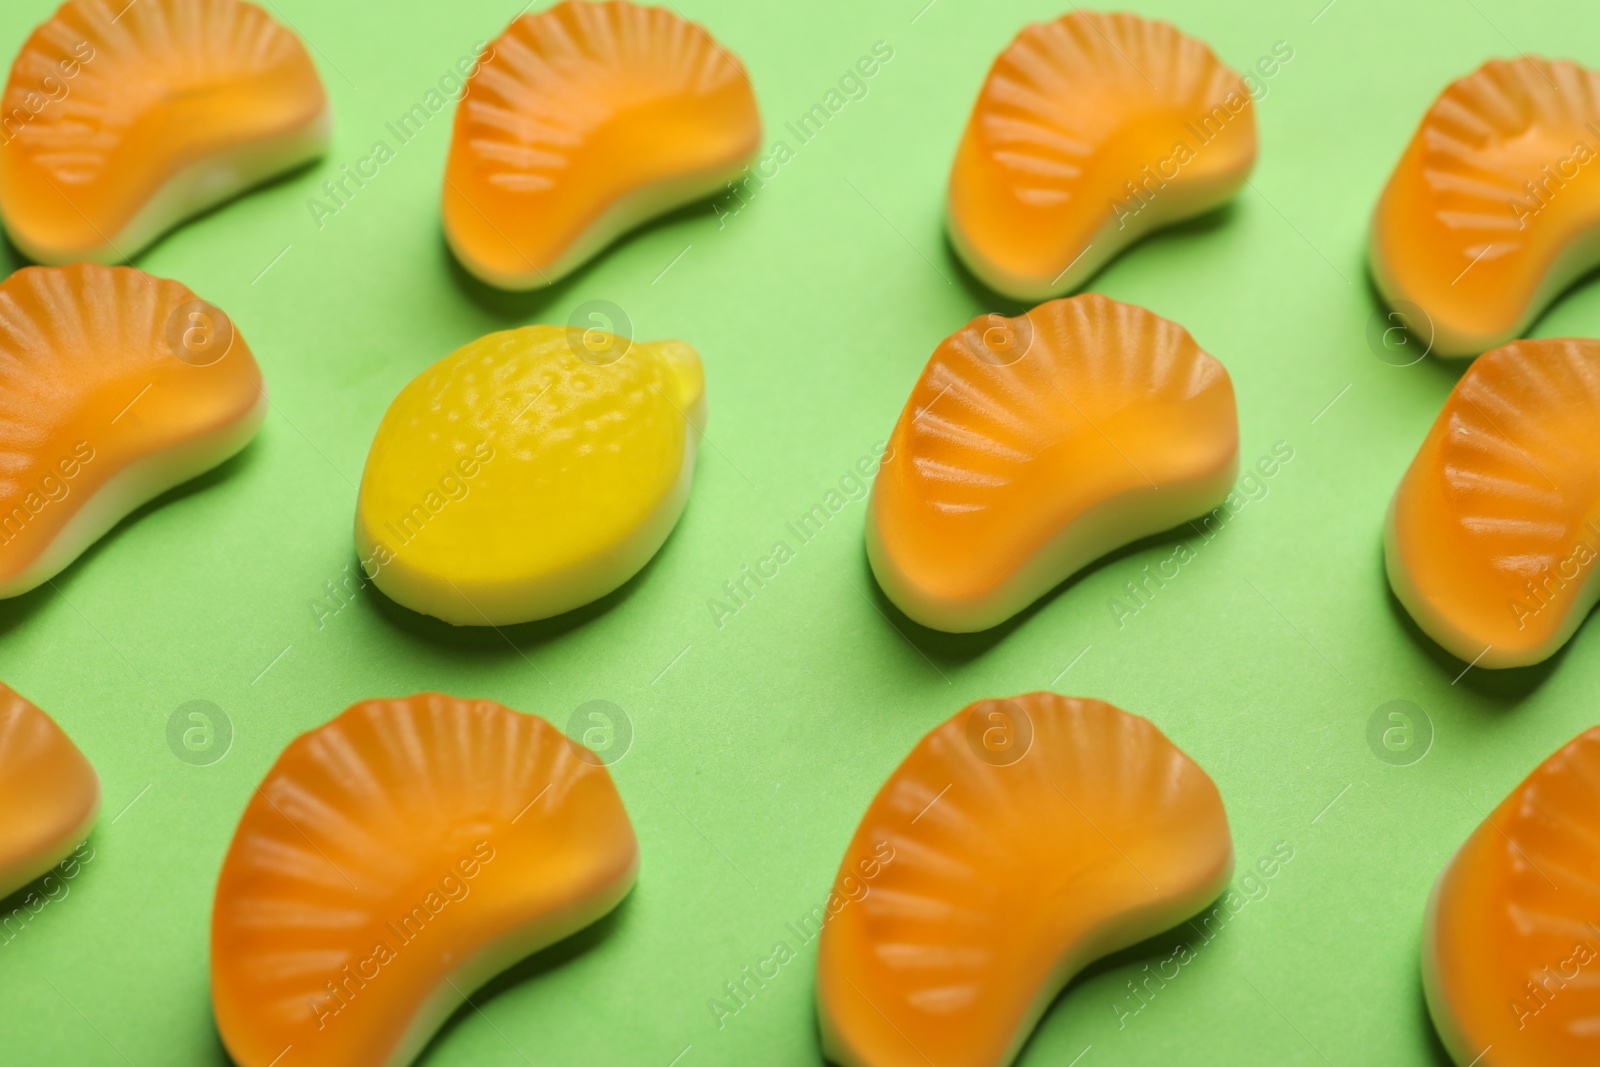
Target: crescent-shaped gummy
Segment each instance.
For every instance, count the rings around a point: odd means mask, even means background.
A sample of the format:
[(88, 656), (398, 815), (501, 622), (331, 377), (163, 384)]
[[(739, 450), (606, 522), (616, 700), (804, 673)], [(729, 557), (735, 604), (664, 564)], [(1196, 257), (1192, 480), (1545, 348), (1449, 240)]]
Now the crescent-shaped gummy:
[(70, 0), (29, 37), (11, 70), (0, 112), (0, 212), (11, 240), (30, 258), (45, 263), (125, 261), (177, 224), (321, 154), (330, 136), (329, 105), (317, 72), (299, 39), (259, 7), (237, 0)]
[(1413, 332), (1442, 358), (1472, 356), (1524, 334), (1528, 325), (1572, 282), (1600, 262), (1600, 159), (1600, 73), (1571, 62), (1526, 57), (1493, 61), (1449, 85), (1427, 111), (1384, 189), (1372, 220), (1369, 261), (1377, 288)]
[(379, 425), (362, 477), (354, 536), (364, 570), (386, 595), (405, 606), (457, 625), (502, 625), (550, 617), (589, 603), (619, 587), (647, 563), (671, 532), (688, 499), (698, 439), (706, 418), (702, 368), (696, 351), (682, 341), (635, 342), (598, 330), (534, 326), (491, 334), (470, 343), (427, 369), (401, 391)]
[(545, 11), (521, 15), (495, 40), (457, 108), (443, 191), (443, 222), (448, 243), (461, 263), (479, 279), (504, 289), (527, 290), (550, 284), (593, 256), (617, 237), (652, 217), (710, 195), (738, 175), (760, 147), (761, 125), (753, 90), (742, 64), (703, 28), (664, 8), (639, 6), (622, 0), (565, 0)]
[(1458, 381), (1394, 493), (1384, 529), (1387, 575), (1397, 598), (1424, 632), (1455, 656), (1481, 667), (1500, 668), (1532, 664), (1547, 658), (1571, 637), (1600, 596), (1600, 424), (1600, 341), (1589, 339), (1520, 340), (1480, 356)]
[(251, 351), (225, 314), (178, 282), (157, 278), (132, 268), (78, 264), (62, 268), (26, 267), (0, 283), (0, 598), (20, 595), (52, 578), (126, 515), (163, 492), (223, 462), (249, 443), (268, 410), (265, 386)]
[(1600, 972), (1600, 883), (1600, 727), (1580, 735), (1544, 761), (1474, 830), (1441, 871), (1429, 898), (1423, 930), (1422, 973), (1426, 1003), (1442, 1043), (1457, 1067), (1549, 1067), (1600, 1062), (1600, 984), (1594, 976)]
[(875, 796), (846, 851), (836, 883), (848, 891), (822, 927), (817, 962), (817, 1001), (824, 1053), (842, 1067), (1000, 1067), (1010, 1063), (1053, 998), (1087, 964), (1191, 918), (1222, 891), (1232, 873), (1234, 853), (1223, 801), (1210, 777), (1150, 722), (1101, 701), (1034, 693), (971, 704), (921, 739)]
[(46, 713), (0, 682), (0, 900), (46, 872), (73, 851), (88, 834), (98, 814), (101, 797), (99, 777), (82, 752)]
[(1051, 22), (1031, 24), (1021, 31), (990, 69), (959, 144), (949, 184), (948, 223), (952, 245), (969, 268), (992, 289), (1019, 300), (1036, 301), (1074, 291), (1126, 247), (1156, 229), (1210, 210), (1230, 199), (1244, 185), (1258, 150), (1252, 96), (1241, 76), (1221, 63), (1206, 44), (1165, 23), (1134, 16), (1076, 10)]
[(1045, 303), (1019, 317), (981, 316), (940, 344), (925, 367), (894, 429), (870, 498), (865, 538), (869, 560), (882, 590), (910, 619), (940, 630), (968, 633), (998, 625), (1103, 553), (1205, 513), (1226, 497), (1238, 468), (1238, 427), (1232, 384), (1222, 364), (1201, 350), (1185, 329), (1142, 308), (1091, 293)]
[(594, 922), (621, 902), (634, 881), (639, 861), (636, 838), (618, 792), (600, 759), (543, 720), (485, 700), (468, 701), (429, 692), (404, 699), (365, 701), (291, 742), (255, 790), (239, 823), (219, 875), (211, 927), (211, 1001), (223, 1042), (238, 1067), (299, 1063), (321, 1067), (405, 1067), (446, 1019), (485, 981), (516, 961)]

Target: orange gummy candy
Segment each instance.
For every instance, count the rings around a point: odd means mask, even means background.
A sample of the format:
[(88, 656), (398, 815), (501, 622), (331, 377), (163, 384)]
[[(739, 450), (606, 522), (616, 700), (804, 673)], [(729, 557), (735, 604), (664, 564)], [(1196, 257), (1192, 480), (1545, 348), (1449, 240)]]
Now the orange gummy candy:
[(1423, 631), (1455, 656), (1484, 668), (1523, 666), (1546, 659), (1571, 637), (1600, 596), (1600, 466), (1600, 341), (1589, 339), (1520, 340), (1479, 356), (1457, 383), (1394, 494), (1385, 525), (1386, 567), (1394, 593)]
[(1180, 326), (1142, 308), (1091, 293), (1045, 303), (1012, 320), (996, 314), (978, 318), (940, 344), (921, 374), (894, 430), (870, 497), (866, 551), (883, 592), (909, 617), (926, 626), (953, 632), (979, 631), (1003, 622), (1105, 552), (1200, 515), (1225, 499), (1238, 468), (1238, 429), (1233, 389), (1226, 370)]
[(329, 138), (329, 105), (317, 72), (299, 39), (259, 7), (236, 0), (141, 0), (108, 4), (99, 0), (69, 0), (28, 39), (12, 68), (0, 115), (0, 211), (12, 241), (30, 258), (46, 263), (125, 261), (177, 224), (321, 154)]
[(817, 1001), (825, 1055), (844, 1067), (999, 1067), (1012, 1061), (1054, 996), (1087, 964), (1191, 918), (1221, 892), (1232, 873), (1234, 853), (1223, 801), (1209, 776), (1148, 721), (1098, 700), (1034, 693), (972, 704), (925, 736), (877, 792), (845, 853), (837, 883), (843, 904), (830, 908), (817, 953)]
[(1517, 337), (1563, 289), (1600, 262), (1600, 181), (1589, 172), (1600, 171), (1600, 73), (1570, 62), (1524, 57), (1512, 61), (1495, 60), (1449, 85), (1428, 110), (1385, 187), (1374, 214), (1370, 238), (1370, 266), (1378, 289), (1395, 310), (1392, 317), (1442, 357), (1472, 356)]
[(184, 286), (131, 268), (82, 263), (63, 268), (25, 267), (0, 283), (0, 577), (0, 597), (16, 596), (46, 582), (131, 511), (176, 485), (220, 464), (249, 443), (268, 406), (260, 371), (246, 343), (221, 311)]
[(550, 284), (593, 256), (617, 237), (651, 217), (710, 195), (737, 175), (760, 147), (761, 127), (754, 92), (743, 66), (705, 30), (665, 9), (617, 1), (566, 0), (544, 11), (520, 16), (492, 44), (457, 108), (443, 191), (443, 221), (448, 242), (463, 265), (481, 280), (504, 289), (527, 290)]
[(40, 876), (68, 855), (88, 834), (99, 812), (101, 792), (98, 776), (82, 752), (46, 713), (0, 682), (0, 900)]
[(1123, 249), (1151, 231), (1214, 208), (1230, 199), (1244, 185), (1258, 150), (1252, 97), (1241, 76), (1221, 63), (1206, 44), (1164, 23), (1134, 16), (1076, 10), (1051, 22), (1028, 25), (992, 64), (958, 147), (949, 185), (948, 216), (952, 245), (971, 270), (991, 288), (1019, 300), (1039, 300), (1076, 290)]
[(483, 983), (519, 959), (588, 925), (616, 907), (633, 884), (639, 860), (635, 836), (620, 797), (599, 757), (540, 719), (485, 700), (468, 701), (429, 692), (402, 699), (365, 701), (289, 744), (246, 806), (218, 879), (211, 933), (212, 1000), (221, 1038), (238, 1067), (268, 1067), (292, 1047), (292, 1061), (309, 1067), (400, 1067), (412, 1061), (446, 1018)]
[(1596, 1028), (1595, 988), (1600, 968), (1600, 928), (1595, 905), (1600, 864), (1600, 728), (1593, 727), (1550, 756), (1479, 825), (1442, 870), (1429, 899), (1423, 931), (1422, 972), (1426, 1001), (1440, 1039), (1458, 1067), (1547, 1067), (1600, 1063), (1600, 1028)]

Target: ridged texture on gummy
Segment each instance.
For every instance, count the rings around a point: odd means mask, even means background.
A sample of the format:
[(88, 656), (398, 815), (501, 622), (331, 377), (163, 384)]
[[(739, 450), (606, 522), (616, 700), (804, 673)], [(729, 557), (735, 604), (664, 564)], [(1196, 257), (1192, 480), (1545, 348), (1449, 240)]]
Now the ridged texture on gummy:
[(46, 713), (0, 682), (0, 900), (42, 874), (72, 851), (87, 835), (98, 812), (101, 794), (98, 776), (83, 753)]
[(1165, 23), (1131, 15), (1075, 11), (1052, 22), (1028, 25), (995, 61), (982, 88), (957, 152), (948, 192), (952, 242), (971, 268), (992, 287), (1018, 299), (1036, 300), (1075, 290), (1122, 248), (1153, 229), (1207, 210), (1229, 199), (1244, 183), (1256, 156), (1255, 108), (1240, 76), (1219, 61), (1208, 46)]
[(1017, 319), (979, 317), (941, 343), (919, 378), (890, 438), (890, 447), (873, 487), (868, 520), (868, 555), (885, 592), (913, 619), (943, 630), (977, 630), (999, 623), (1105, 552), (1198, 515), (1225, 497), (1236, 469), (1239, 433), (1232, 384), (1223, 365), (1200, 349), (1185, 329), (1142, 308), (1086, 294), (1043, 304)]
[(1423, 977), (1427, 1003), (1443, 1043), (1459, 1067), (1551, 1067), (1558, 1064), (1588, 1064), (1600, 1059), (1600, 932), (1600, 734), (1600, 727), (1583, 733), (1547, 759), (1478, 826), (1441, 872), (1429, 902), (1423, 937)]
[[(1010, 1063), (1049, 1002), (1069, 979), (1090, 962), (1187, 919), (1221, 892), (1232, 872), (1233, 846), (1221, 797), (1208, 775), (1149, 722), (1101, 701), (1034, 693), (972, 704), (925, 736), (878, 791), (846, 851), (839, 878), (851, 877), (858, 890), (823, 926), (818, 959), (818, 1003), (825, 1053), (843, 1067), (996, 1067)], [(1025, 755), (983, 758), (983, 731), (997, 728), (1016, 746), (1031, 732)]]
[[(400, 392), (380, 424), (362, 477), (355, 538), (363, 560), (377, 559), (376, 584), (400, 602), (462, 625), (543, 618), (593, 600), (621, 584), (656, 552), (681, 510), (705, 407), (698, 355), (683, 342), (634, 342), (550, 325), (487, 334), (426, 369)], [(610, 561), (602, 576), (615, 579), (572, 603), (531, 602), (518, 620), (494, 608), (518, 585), (544, 586), (598, 561)], [(606, 353), (626, 350), (614, 361), (597, 366), (579, 357), (584, 337), (604, 336)], [(476, 473), (465, 475), (457, 464), (476, 459)]]
[[(47, 574), (32, 573), (56, 540), (116, 477), (141, 464), (162, 463), (166, 471), (194, 476), (173, 458), (198, 447), (204, 453), (197, 461), (211, 466), (225, 458), (215, 452), (218, 439), (235, 438), (241, 448), (263, 416), (264, 382), (248, 346), (235, 329), (227, 354), (203, 367), (179, 359), (167, 343), (169, 319), (196, 294), (180, 283), (155, 277), (132, 268), (79, 264), (62, 268), (24, 267), (0, 284), (0, 595), (13, 596), (47, 579), (73, 558), (60, 559)], [(114, 488), (116, 520), (175, 483), (158, 477), (141, 480), (136, 492)]]
[(1510, 61), (1494, 60), (1448, 86), (1427, 112), (1386, 185), (1375, 212), (1371, 237), (1372, 274), (1386, 299), (1415, 302), (1427, 315), (1410, 326), (1442, 356), (1471, 356), (1518, 336), (1563, 288), (1600, 261), (1600, 180), (1591, 176), (1600, 169), (1600, 73), (1569, 62), (1525, 57)]
[[(164, 187), (186, 168), (306, 131), (325, 118), (328, 103), (318, 75), (300, 40), (256, 5), (230, 0), (69, 0), (28, 39), (12, 68), (3, 100), (5, 116), (33, 112), (32, 118), (4, 131), (9, 141), (0, 148), (0, 210), (15, 241), (35, 254), (47, 250), (52, 263), (82, 259), (117, 261), (140, 250), (117, 238)], [(198, 210), (206, 207), (204, 190), (196, 190)], [(260, 166), (235, 162), (259, 177)]]
[[(251, 797), (222, 866), (212, 920), (211, 958), (213, 1007), (224, 1042), (239, 1067), (266, 1067), (291, 1044), (304, 1063), (334, 1067), (393, 1067), (406, 1061), (488, 973), (461, 974), (477, 958), (512, 963), (496, 953), (496, 943), (511, 940), (524, 954), (568, 935), (612, 909), (632, 884), (638, 864), (637, 842), (619, 796), (603, 764), (544, 720), (489, 702), (421, 693), (408, 699), (364, 701), (290, 743)], [(391, 959), (374, 950), (386, 944)]]
[(1520, 340), (1480, 356), (1459, 380), (1395, 492), (1386, 524), (1386, 565), (1395, 594), (1425, 632), (1454, 655), (1483, 667), (1519, 666), (1544, 660), (1570, 637), (1600, 596), (1595, 559), (1600, 556), (1600, 341), (1588, 339)]
[(451, 245), (468, 268), (490, 283), (522, 289), (551, 283), (629, 225), (717, 191), (752, 157), (760, 142), (760, 121), (753, 90), (743, 66), (701, 26), (683, 20), (670, 10), (615, 1), (568, 0), (544, 11), (520, 16), (489, 48), (490, 56), (470, 83), (457, 109), (443, 196), (444, 225)]

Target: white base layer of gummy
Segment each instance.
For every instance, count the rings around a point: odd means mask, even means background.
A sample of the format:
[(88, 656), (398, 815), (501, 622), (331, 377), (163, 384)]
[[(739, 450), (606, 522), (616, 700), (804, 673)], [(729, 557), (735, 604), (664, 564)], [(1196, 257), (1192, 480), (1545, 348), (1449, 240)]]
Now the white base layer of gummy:
[[(463, 960), (437, 987), (411, 1019), (392, 1052), (383, 1062), (383, 1067), (408, 1067), (437, 1031), (473, 992), (519, 961), (582, 930), (612, 911), (627, 896), (636, 878), (639, 865), (637, 854), (626, 875), (595, 896), (574, 902), (562, 912), (540, 916), (498, 938), (475, 955)], [(247, 1067), (268, 1067), (252, 1064)]]
[(876, 513), (877, 495), (871, 497), (866, 528), (867, 557), (877, 580), (886, 595), (909, 618), (926, 627), (952, 633), (976, 632), (989, 629), (1014, 616), (1094, 560), (1130, 543), (1203, 516), (1226, 499), (1238, 473), (1237, 448), (1224, 466), (1200, 478), (1163, 485), (1159, 489), (1143, 486), (1106, 501), (1068, 524), (993, 592), (978, 597), (955, 599), (931, 593), (903, 572), (882, 537)]
[[(669, 490), (642, 521), (613, 544), (566, 569), (512, 582), (460, 582), (409, 566), (404, 548), (393, 550), (392, 561), (379, 567), (372, 579), (383, 593), (403, 606), (457, 626), (512, 625), (554, 617), (598, 600), (623, 585), (650, 561), (673, 530), (687, 502), (692, 485), (699, 437), (706, 423), (706, 404), (703, 389), (696, 405), (688, 413), (683, 458), (679, 473)], [(357, 546), (378, 543), (384, 539), (358, 529)]]
[(0, 900), (5, 898), (45, 874), (70, 855), (88, 836), (98, 817), (101, 800), (99, 780), (96, 773), (96, 790), (94, 799), (84, 819), (64, 835), (33, 854), (18, 858), (10, 865), (0, 865)]
[(252, 439), (268, 411), (268, 400), (264, 385), (257, 402), (246, 416), (203, 437), (145, 457), (125, 467), (105, 482), (63, 527), (47, 548), (29, 567), (0, 584), (0, 598), (13, 597), (29, 591), (54, 577), (131, 512), (163, 493), (215, 467), (235, 455)]
[(1421, 964), (1424, 999), (1440, 1041), (1458, 1067), (1470, 1067), (1475, 1063), (1482, 1067), (1489, 1062), (1482, 1059), (1485, 1050), (1479, 1049), (1469, 1052), (1464, 1030), (1454, 1016), (1449, 1000), (1445, 993), (1445, 984), (1437, 957), (1437, 914), (1440, 891), (1459, 854), (1459, 848), (1442, 870), (1430, 892), (1423, 923)]
[[(529, 291), (551, 285), (589, 260), (626, 233), (654, 218), (713, 195), (742, 174), (753, 154), (733, 165), (699, 172), (666, 182), (652, 184), (620, 199), (612, 205), (553, 262), (540, 269), (530, 263), (526, 272), (506, 273), (477, 260), (461, 245), (448, 224), (444, 227), (447, 242), (460, 263), (473, 275), (490, 286), (509, 291)], [(487, 222), (487, 215), (470, 202), (463, 191), (456, 189), (455, 193)], [(503, 232), (502, 237), (515, 246)]]
[[(1392, 590), (1418, 627), (1447, 652), (1478, 667), (1494, 669), (1526, 666), (1542, 662), (1563, 646), (1582, 624), (1600, 598), (1600, 567), (1591, 567), (1582, 584), (1571, 598), (1555, 629), (1541, 642), (1513, 647), (1497, 646), (1480, 636), (1464, 631), (1442, 611), (1413, 582), (1399, 545), (1395, 519), (1395, 504), (1392, 498), (1384, 523), (1385, 570)], [(1508, 619), (1515, 617), (1508, 601), (1506, 609)]]
[(177, 225), (214, 207), (271, 178), (319, 157), (327, 149), (331, 128), (331, 111), (326, 108), (311, 121), (269, 139), (243, 144), (192, 163), (169, 178), (118, 232), (104, 236), (106, 244), (90, 247), (55, 247), (35, 241), (8, 218), (7, 231), (13, 242), (26, 256), (40, 264), (55, 265), (86, 261), (108, 264), (123, 263)]
[[(1056, 997), (1071, 979), (1095, 961), (1168, 930), (1197, 915), (1222, 894), (1233, 874), (1235, 859), (1231, 846), (1226, 861), (1218, 875), (1190, 894), (1115, 916), (1110, 922), (1076, 940), (1037, 989), (1028, 1009), (1014, 1030), (997, 1067), (1011, 1065)], [(831, 1016), (826, 997), (818, 996), (818, 1012), (822, 1049), (827, 1062), (845, 1067), (882, 1067), (883, 1060), (862, 1053), (846, 1041)], [(922, 1063), (921, 1056), (907, 1057), (906, 1063)]]
[(1210, 174), (1185, 175), (1181, 187), (1175, 180), (1169, 188), (1158, 191), (1144, 208), (1121, 225), (1108, 208), (1108, 218), (1076, 260), (1070, 261), (1062, 272), (1051, 278), (1017, 275), (993, 263), (979, 253), (947, 210), (947, 230), (953, 248), (968, 269), (993, 291), (1019, 301), (1037, 303), (1076, 291), (1117, 255), (1152, 232), (1204, 214), (1231, 200), (1245, 183), (1254, 160), (1253, 155), (1240, 170)]
[[(1429, 354), (1446, 359), (1470, 358), (1525, 336), (1527, 330), (1565, 290), (1600, 263), (1600, 225), (1581, 232), (1565, 245), (1537, 287), (1533, 297), (1514, 323), (1503, 329), (1492, 333), (1472, 330), (1444, 319), (1416, 294), (1401, 287), (1389, 271), (1378, 234), (1378, 222), (1376, 212), (1369, 233), (1369, 266), (1374, 284), (1386, 305), (1390, 307), (1403, 300), (1421, 308), (1429, 318), (1426, 331), (1420, 328), (1410, 331), (1424, 341), (1431, 332), (1432, 342)], [(1462, 266), (1468, 269), (1470, 261), (1463, 259)]]

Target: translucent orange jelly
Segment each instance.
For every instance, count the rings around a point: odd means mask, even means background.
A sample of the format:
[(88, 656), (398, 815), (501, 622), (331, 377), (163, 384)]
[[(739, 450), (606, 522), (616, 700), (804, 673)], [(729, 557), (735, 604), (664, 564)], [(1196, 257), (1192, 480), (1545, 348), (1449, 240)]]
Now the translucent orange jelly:
[(898, 420), (870, 498), (867, 532), (868, 557), (884, 593), (914, 621), (946, 631), (976, 631), (1001, 623), (1106, 551), (1196, 517), (1225, 499), (1237, 470), (1238, 432), (1233, 386), (1222, 364), (1202, 350), (1184, 328), (1146, 310), (1092, 293), (1046, 303), (1017, 318), (982, 316), (945, 340), (933, 353)]
[(1596, 909), (1600, 859), (1600, 728), (1590, 729), (1549, 757), (1478, 826), (1441, 872), (1429, 901), (1423, 935), (1423, 981), (1427, 1004), (1441, 1040), (1457, 1064), (1484, 1067), (1547, 1067), (1595, 1063), (1600, 1055), (1600, 1035), (1594, 1024), (1600, 962), (1600, 937)]
[(1395, 492), (1386, 523), (1386, 559), (1391, 588), (1419, 626), (1451, 654), (1483, 668), (1522, 666), (1546, 659), (1572, 636), (1600, 595), (1600, 344), (1592, 339), (1521, 340), (1481, 355), (1458, 381)]
[(1034, 693), (972, 704), (924, 737), (878, 791), (845, 852), (836, 885), (842, 904), (830, 907), (819, 946), (817, 1001), (825, 1054), (842, 1067), (1000, 1067), (1012, 1061), (1050, 1001), (1087, 964), (1187, 919), (1220, 893), (1233, 871), (1233, 847), (1222, 800), (1210, 777), (1148, 721), (1100, 701)]
[(358, 703), (330, 722), (291, 741), (255, 792), (240, 821), (219, 876), (212, 919), (211, 974), (214, 1014), (227, 1050), (239, 1067), (269, 1067), (292, 1046), (292, 1062), (313, 1067), (398, 1067), (411, 1061), (446, 1018), (486, 980), (523, 957), (568, 935), (610, 911), (631, 888), (638, 866), (638, 845), (621, 800), (601, 760), (542, 720), (485, 700), (471, 701), (435, 694)]
[(1472, 356), (1519, 336), (1551, 300), (1600, 259), (1600, 73), (1571, 62), (1522, 57), (1515, 60), (1495, 60), (1449, 85), (1427, 111), (1384, 189), (1372, 221), (1370, 260), (1375, 282), (1407, 326), (1440, 357)]
[(514, 290), (548, 285), (593, 255), (617, 236), (654, 215), (709, 195), (738, 174), (760, 145), (761, 127), (754, 94), (743, 66), (705, 30), (665, 8), (639, 6), (622, 0), (566, 0), (544, 11), (520, 16), (488, 48), (457, 109), (443, 192), (444, 229), (450, 245), (467, 270), (490, 284)]
[(83, 753), (46, 713), (0, 682), (0, 900), (44, 873), (71, 852), (88, 834), (99, 812), (101, 793), (99, 778)]
[(249, 347), (225, 314), (180, 283), (127, 268), (81, 264), (60, 268), (25, 267), (0, 283), (0, 357), (6, 369), (0, 383), (0, 451), (8, 458), (0, 477), (0, 598), (27, 592), (54, 576), (125, 515), (166, 490), (224, 461), (250, 441), (267, 410), (264, 382)]
[(968, 266), (991, 288), (1019, 300), (1038, 300), (1076, 290), (1122, 249), (1153, 230), (1210, 209), (1230, 199), (1245, 182), (1257, 152), (1253, 99), (1240, 75), (1223, 65), (1204, 42), (1183, 34), (1169, 24), (1124, 13), (1110, 14), (1075, 10), (1053, 21), (1028, 25), (996, 59), (981, 89), (957, 151), (949, 184), (948, 211), (951, 242)]
[(328, 102), (318, 75), (301, 41), (258, 6), (236, 0), (141, 0), (112, 3), (70, 0), (29, 37), (12, 68), (0, 109), (0, 211), (11, 239), (30, 257), (44, 263), (127, 260), (176, 223), (321, 153), (328, 138)]

